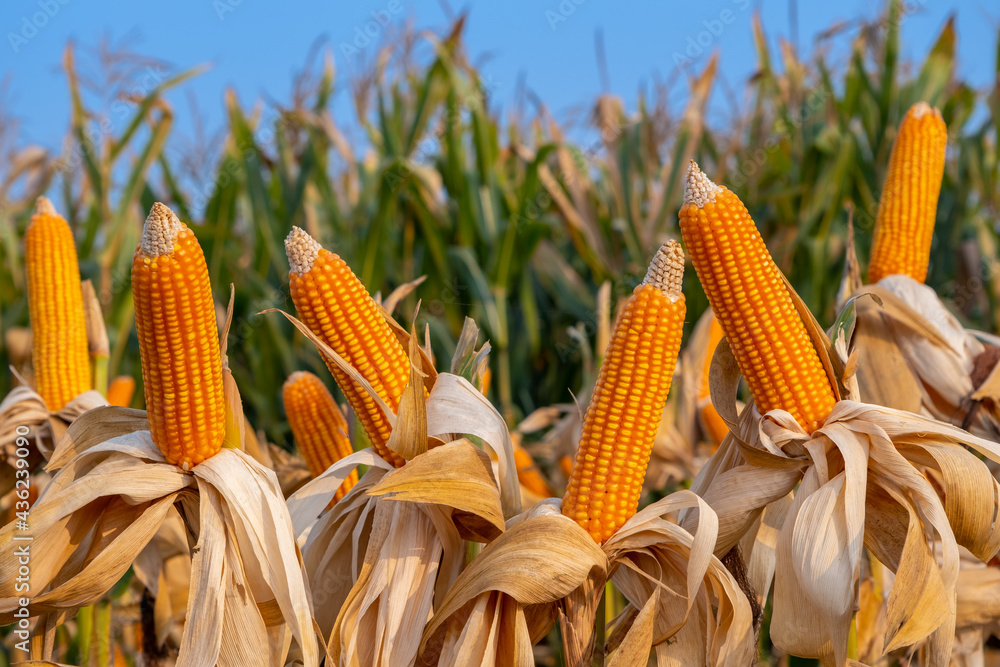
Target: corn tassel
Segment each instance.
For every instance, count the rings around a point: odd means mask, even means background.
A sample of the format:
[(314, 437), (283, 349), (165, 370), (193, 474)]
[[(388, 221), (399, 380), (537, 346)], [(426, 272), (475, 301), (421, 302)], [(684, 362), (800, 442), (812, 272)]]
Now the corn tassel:
[(889, 275), (904, 274), (921, 283), (926, 280), (938, 199), (943, 176), (947, 139), (947, 128), (938, 110), (921, 101), (912, 106), (904, 118), (894, 141), (888, 170), (879, 207), (869, 268), (869, 282), (874, 283)]
[(134, 254), (131, 275), (135, 306), (136, 329), (139, 341), (145, 400), (152, 438), (168, 462), (187, 469), (218, 453), (224, 439), (226, 422), (221, 360), (214, 304), (204, 255), (192, 231), (165, 205), (156, 202), (147, 218), (140, 243)]
[[(367, 380), (389, 408), (395, 412), (410, 376), (410, 362), (407, 354), (388, 326), (376, 304), (360, 281), (340, 257), (324, 249), (303, 230), (294, 226), (284, 243), (291, 267), (289, 278), (291, 295), (302, 321), (319, 337), (358, 371)], [(330, 360), (326, 358), (327, 365), (361, 423), (376, 452), (395, 467), (403, 465), (405, 460), (386, 446), (392, 427), (380, 408), (369, 394)]]
[(128, 407), (131, 403), (136, 384), (134, 378), (130, 376), (117, 376), (111, 383), (108, 389), (106, 398), (109, 404), (113, 406), (117, 406)]
[(25, 237), (25, 254), (28, 290), (28, 301), (32, 332), (32, 354), (37, 389), (50, 411), (58, 411), (77, 395), (92, 388), (89, 350), (79, 267), (73, 235), (65, 219), (57, 214), (48, 198), (39, 197)]
[[(339, 460), (353, 453), (353, 448), (348, 435), (348, 426), (343, 413), (320, 378), (310, 372), (298, 371), (289, 376), (283, 387), (282, 396), (285, 409), (296, 444), (313, 478), (317, 477)], [(357, 470), (351, 472), (336, 492), (334, 500), (338, 501), (358, 482)]]
[(680, 224), (684, 240), (702, 285), (761, 413), (776, 409), (786, 409), (809, 434), (822, 425), (835, 404), (835, 395), (821, 361), (777, 268), (748, 212), (736, 195), (708, 179), (692, 160), (688, 174), (684, 205), (680, 212)]
[(606, 541), (636, 512), (648, 462), (669, 390), (680, 346), (686, 307), (681, 289), (684, 261), (681, 246), (672, 240), (658, 251), (642, 284), (636, 287), (620, 315), (606, 353), (585, 418), (580, 442), (562, 507), (563, 514), (573, 519), (599, 543)]
[(729, 432), (729, 428), (714, 406), (711, 401), (709, 377), (711, 364), (715, 350), (725, 335), (717, 318), (712, 314), (705, 356), (703, 363), (701, 383), (699, 389), (698, 402), (702, 425), (705, 432), (717, 446)]

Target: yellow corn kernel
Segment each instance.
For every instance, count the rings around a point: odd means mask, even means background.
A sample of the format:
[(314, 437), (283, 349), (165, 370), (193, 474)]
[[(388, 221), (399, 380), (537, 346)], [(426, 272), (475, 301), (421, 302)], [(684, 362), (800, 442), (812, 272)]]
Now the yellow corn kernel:
[(672, 241), (661, 247), (651, 264), (645, 279), (628, 299), (616, 324), (586, 414), (581, 438), (562, 506), (563, 514), (573, 519), (599, 543), (606, 542), (637, 510), (646, 469), (669, 390), (680, 346), (686, 308), (682, 288), (684, 257), (679, 244)]
[(225, 435), (225, 410), (221, 360), (215, 310), (205, 257), (193, 233), (166, 205), (155, 203), (147, 218), (140, 243), (134, 254), (131, 276), (146, 406), (152, 438), (168, 462), (187, 469), (218, 453)]
[(729, 431), (727, 425), (711, 402), (709, 377), (711, 364), (714, 353), (718, 345), (725, 336), (717, 318), (712, 314), (702, 371), (701, 383), (699, 388), (698, 403), (702, 426), (704, 431), (716, 445), (720, 444)]
[(136, 384), (134, 378), (130, 376), (117, 376), (111, 383), (107, 392), (107, 400), (110, 405), (128, 407), (131, 403)]
[[(339, 256), (324, 249), (302, 229), (294, 227), (284, 242), (291, 269), (289, 275), (291, 296), (302, 321), (320, 338), (349, 363), (367, 380), (389, 408), (395, 412), (410, 376), (410, 362), (407, 354), (387, 324), (376, 304), (360, 281)], [(395, 467), (403, 465), (405, 460), (386, 446), (392, 427), (373, 398), (330, 360), (326, 358), (327, 365), (361, 423), (376, 452)]]
[(81, 283), (76, 250), (72, 232), (64, 218), (57, 214), (48, 198), (39, 197), (25, 236), (25, 254), (28, 291), (28, 301), (32, 332), (32, 355), (37, 389), (50, 411), (58, 411), (77, 395), (92, 388), (91, 370)]
[[(337, 461), (353, 453), (353, 448), (348, 435), (348, 426), (343, 413), (320, 378), (309, 372), (300, 371), (291, 374), (284, 384), (282, 394), (285, 409), (296, 444), (313, 478), (317, 477)], [(353, 470), (337, 491), (333, 500), (340, 500), (358, 481), (357, 471)]]
[(787, 410), (809, 434), (823, 424), (835, 404), (835, 395), (819, 356), (797, 311), (782, 278), (748, 212), (736, 195), (708, 179), (692, 160), (688, 174), (684, 205), (680, 212), (680, 225), (684, 240), (701, 283), (760, 411), (764, 413), (774, 409)]
[(888, 170), (879, 207), (869, 268), (869, 282), (874, 283), (889, 275), (905, 274), (922, 283), (926, 278), (938, 200), (944, 169), (947, 138), (947, 128), (938, 110), (922, 101), (912, 106), (904, 118), (894, 141)]

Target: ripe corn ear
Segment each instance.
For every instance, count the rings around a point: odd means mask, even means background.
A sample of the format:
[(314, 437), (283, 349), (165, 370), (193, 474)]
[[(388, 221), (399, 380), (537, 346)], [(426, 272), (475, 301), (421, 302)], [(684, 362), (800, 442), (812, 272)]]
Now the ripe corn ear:
[[(410, 376), (410, 362), (407, 354), (388, 326), (374, 301), (358, 278), (339, 256), (324, 249), (302, 229), (294, 227), (284, 242), (291, 269), (289, 277), (291, 295), (301, 319), (312, 331), (356, 369), (367, 380), (389, 408), (395, 412)], [(392, 428), (382, 411), (371, 396), (328, 358), (327, 365), (359, 419), (376, 452), (396, 468), (404, 464), (405, 460), (386, 446)]]
[(113, 406), (121, 406), (126, 407), (130, 405), (135, 389), (135, 381), (133, 377), (129, 376), (117, 376), (111, 383), (108, 389), (107, 398), (108, 403)]
[(711, 402), (709, 377), (711, 364), (714, 353), (718, 345), (725, 336), (717, 318), (712, 314), (711, 321), (702, 371), (702, 375), (698, 398), (699, 410), (703, 428), (706, 433), (716, 445), (720, 444), (729, 431), (727, 425)]
[(563, 514), (573, 519), (599, 543), (606, 541), (636, 512), (647, 465), (669, 390), (680, 346), (686, 308), (682, 288), (684, 257), (679, 244), (671, 241), (658, 251), (645, 278), (626, 303), (615, 326), (585, 418), (576, 458), (562, 505)]
[[(298, 371), (289, 376), (283, 387), (282, 396), (285, 409), (296, 444), (313, 478), (317, 477), (337, 461), (353, 453), (353, 448), (348, 435), (348, 425), (343, 413), (320, 378), (310, 372)], [(337, 490), (334, 500), (340, 500), (359, 480), (355, 469)]]
[(76, 250), (72, 232), (64, 218), (57, 213), (48, 198), (39, 197), (25, 236), (25, 258), (28, 288), (28, 301), (32, 332), (32, 354), (37, 390), (51, 411), (58, 411), (77, 395), (92, 388), (90, 360), (80, 275)]
[(187, 469), (218, 453), (225, 435), (225, 409), (221, 361), (214, 303), (205, 259), (194, 233), (165, 205), (156, 202), (147, 218), (140, 243), (134, 254), (131, 275), (146, 405), (152, 439), (169, 462)]
[(938, 200), (943, 176), (947, 139), (947, 128), (938, 110), (923, 102), (917, 102), (906, 114), (894, 141), (888, 170), (879, 207), (869, 268), (869, 282), (874, 283), (889, 275), (905, 274), (922, 283), (926, 278)]
[(551, 489), (539, 471), (537, 465), (529, 453), (521, 446), (519, 434), (512, 434), (514, 457), (519, 483), (533, 494), (545, 498), (554, 496)]
[(680, 212), (680, 224), (684, 240), (701, 283), (760, 411), (764, 413), (774, 409), (787, 410), (809, 434), (824, 423), (836, 400), (826, 372), (777, 268), (748, 212), (736, 195), (708, 179), (692, 160), (688, 174), (684, 205)]

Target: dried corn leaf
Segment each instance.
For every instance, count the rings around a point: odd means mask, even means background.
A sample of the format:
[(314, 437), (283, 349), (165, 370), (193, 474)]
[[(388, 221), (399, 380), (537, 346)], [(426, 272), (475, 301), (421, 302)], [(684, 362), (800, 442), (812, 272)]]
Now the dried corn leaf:
[(338, 615), (329, 640), (328, 651), (339, 664), (388, 665), (410, 664), (416, 658), (424, 625), (430, 617), (436, 578), (443, 550), (437, 527), (429, 517), (424, 506), (412, 503), (383, 501), (376, 503), (374, 521), (360, 574)]
[[(558, 501), (551, 500), (540, 503), (510, 524), (507, 531), (487, 546), (457, 578), (424, 631), (421, 650), (423, 664), (462, 664), (450, 661), (456, 656), (473, 656), (467, 664), (494, 664), (499, 654), (518, 655), (531, 645), (524, 626), (507, 624), (494, 628), (494, 621), (504, 606), (512, 603), (521, 610), (530, 605), (552, 605), (584, 584), (593, 572), (607, 572), (607, 560), (600, 548), (578, 525), (558, 512)], [(482, 644), (480, 638), (492, 634), (497, 636), (490, 644)], [(441, 647), (440, 662), (433, 654), (434, 647)]]
[(482, 518), (495, 527), (498, 534), (504, 531), (504, 520), (497, 486), (493, 477), (492, 466), (489, 456), (466, 440), (459, 440), (433, 449), (414, 459), (406, 465), (383, 476), (380, 482), (368, 491), (369, 496), (420, 503), (435, 504), (474, 514)]

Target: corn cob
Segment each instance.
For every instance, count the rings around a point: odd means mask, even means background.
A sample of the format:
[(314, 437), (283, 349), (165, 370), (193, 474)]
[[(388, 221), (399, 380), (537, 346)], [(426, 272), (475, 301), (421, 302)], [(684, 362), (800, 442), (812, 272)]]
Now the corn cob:
[(131, 275), (146, 405), (152, 438), (168, 462), (187, 469), (218, 453), (225, 435), (225, 410), (220, 350), (214, 305), (205, 257), (193, 233), (166, 205), (155, 203), (147, 218), (140, 243), (134, 254)]
[(919, 102), (910, 108), (902, 122), (894, 142), (877, 218), (869, 270), (869, 282), (874, 283), (888, 275), (905, 274), (922, 283), (926, 279), (937, 206), (944, 168), (947, 137), (947, 128), (938, 110), (923, 102)]
[(520, 443), (520, 435), (516, 433), (511, 433), (514, 457), (519, 483), (533, 494), (545, 498), (551, 497), (554, 495), (546, 481), (539, 471), (537, 466), (530, 454)]
[[(284, 243), (291, 268), (289, 278), (291, 295), (302, 321), (319, 337), (358, 371), (392, 410), (397, 412), (399, 402), (410, 376), (410, 362), (407, 354), (388, 326), (377, 306), (361, 282), (339, 256), (324, 249), (302, 229), (294, 226)], [(396, 468), (406, 461), (386, 446), (391, 430), (390, 424), (372, 397), (329, 359), (325, 359), (327, 365), (360, 421), (376, 452)]]
[(129, 376), (117, 376), (111, 383), (107, 392), (107, 400), (110, 405), (126, 407), (130, 405), (135, 389), (135, 381), (133, 377)]
[(707, 345), (702, 371), (702, 375), (698, 398), (699, 407), (703, 428), (715, 444), (720, 444), (729, 431), (727, 425), (711, 402), (709, 377), (711, 364), (715, 350), (725, 335), (717, 318), (712, 314)]
[[(348, 425), (341, 410), (320, 378), (310, 372), (298, 371), (289, 376), (283, 387), (282, 396), (285, 409), (296, 444), (306, 463), (313, 478), (317, 477), (337, 461), (353, 453), (353, 448), (348, 435)], [(357, 472), (353, 470), (336, 492), (334, 500), (340, 500), (358, 481)]]
[(576, 458), (563, 501), (562, 512), (580, 525), (599, 543), (606, 541), (636, 512), (646, 468), (669, 390), (680, 346), (686, 307), (681, 289), (684, 263), (683, 253), (678, 243), (672, 241), (660, 248), (645, 278), (626, 303), (614, 330), (585, 418)]
[(809, 434), (822, 424), (835, 404), (835, 396), (822, 363), (777, 268), (746, 209), (736, 195), (708, 179), (692, 160), (688, 174), (684, 205), (680, 212), (681, 232), (701, 283), (760, 411), (764, 413), (774, 409), (787, 410)]
[(50, 411), (58, 411), (77, 395), (92, 388), (91, 370), (80, 274), (73, 234), (64, 218), (57, 214), (50, 201), (44, 197), (39, 197), (25, 237), (25, 252), (29, 309), (32, 331), (32, 354), (37, 389)]

